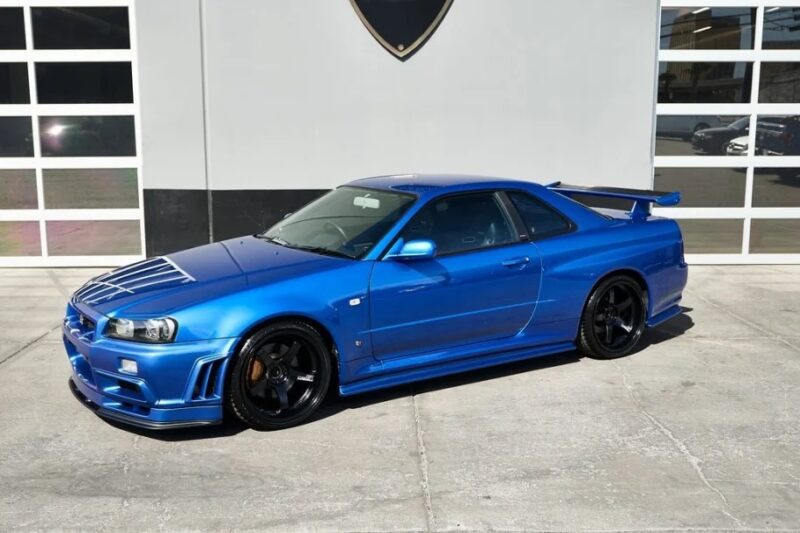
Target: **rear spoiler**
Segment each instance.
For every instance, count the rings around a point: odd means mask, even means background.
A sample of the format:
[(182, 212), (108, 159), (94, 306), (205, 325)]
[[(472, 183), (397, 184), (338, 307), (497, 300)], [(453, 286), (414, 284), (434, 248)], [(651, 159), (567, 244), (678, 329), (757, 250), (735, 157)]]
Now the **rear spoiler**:
[(546, 185), (547, 188), (570, 198), (576, 194), (601, 197), (625, 199), (633, 201), (633, 207), (629, 213), (632, 219), (636, 220), (643, 219), (650, 215), (651, 204), (666, 206), (677, 205), (680, 201), (680, 192), (664, 192), (649, 190), (632, 189), (608, 187), (588, 187), (571, 185), (555, 182)]

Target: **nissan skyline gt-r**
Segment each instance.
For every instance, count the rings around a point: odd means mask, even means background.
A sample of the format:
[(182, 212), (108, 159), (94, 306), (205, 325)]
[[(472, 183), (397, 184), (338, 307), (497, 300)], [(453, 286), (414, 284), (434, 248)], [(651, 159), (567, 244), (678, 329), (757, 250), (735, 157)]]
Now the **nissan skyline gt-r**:
[[(73, 370), (69, 383), (76, 396), (99, 415), (127, 424), (154, 429), (220, 423), (226, 411), (256, 429), (277, 429), (299, 424), (313, 415), (333, 384), (345, 396), (473, 369), (575, 349), (587, 356), (609, 360), (633, 351), (645, 330), (677, 315), (687, 276), (681, 232), (675, 221), (651, 215), (651, 205), (674, 205), (679, 193), (552, 184), (546, 186), (508, 179), (433, 175), (402, 175), (359, 179), (326, 194), (263, 232), (140, 261), (90, 280), (70, 298), (63, 326), (63, 340)], [(630, 210), (593, 209), (573, 199), (574, 195), (619, 198), (632, 202)]]

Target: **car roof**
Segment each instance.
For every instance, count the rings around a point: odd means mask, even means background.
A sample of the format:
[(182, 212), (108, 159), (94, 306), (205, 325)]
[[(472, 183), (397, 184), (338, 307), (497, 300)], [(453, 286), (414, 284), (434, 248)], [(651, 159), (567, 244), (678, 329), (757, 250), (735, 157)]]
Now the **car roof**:
[(521, 187), (528, 187), (537, 185), (529, 181), (493, 177), (457, 174), (397, 174), (364, 178), (352, 181), (345, 185), (413, 193), (419, 195), (430, 193), (439, 194), (445, 192), (486, 188)]

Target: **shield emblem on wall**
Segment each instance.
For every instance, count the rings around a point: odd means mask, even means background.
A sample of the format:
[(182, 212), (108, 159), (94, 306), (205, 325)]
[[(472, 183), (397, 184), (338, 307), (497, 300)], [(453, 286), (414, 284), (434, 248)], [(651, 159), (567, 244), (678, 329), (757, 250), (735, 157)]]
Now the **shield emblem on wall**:
[(388, 51), (401, 60), (406, 60), (418, 50), (430, 37), (444, 18), (453, 0), (350, 0), (353, 7), (363, 23), (377, 41)]

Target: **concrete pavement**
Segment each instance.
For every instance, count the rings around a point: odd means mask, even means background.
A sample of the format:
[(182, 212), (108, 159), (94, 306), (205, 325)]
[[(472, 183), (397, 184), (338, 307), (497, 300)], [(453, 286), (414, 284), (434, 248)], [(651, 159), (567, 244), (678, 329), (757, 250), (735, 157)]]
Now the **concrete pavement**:
[(315, 421), (286, 431), (261, 433), (231, 423), (220, 427), (161, 433), (136, 432), (107, 423), (79, 404), (67, 389), (68, 366), (58, 328), (67, 295), (97, 270), (82, 269), (0, 269), (0, 415), (0, 530), (227, 530), (231, 529), (356, 531), (569, 530), (799, 530), (800, 524), (800, 267), (692, 267), (685, 302), (687, 314), (646, 335), (645, 348), (618, 361), (593, 361), (569, 353), (329, 403)]

